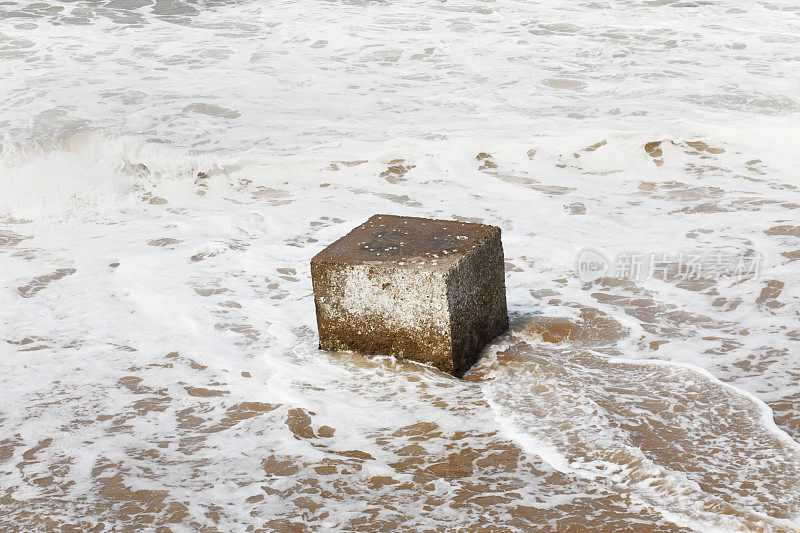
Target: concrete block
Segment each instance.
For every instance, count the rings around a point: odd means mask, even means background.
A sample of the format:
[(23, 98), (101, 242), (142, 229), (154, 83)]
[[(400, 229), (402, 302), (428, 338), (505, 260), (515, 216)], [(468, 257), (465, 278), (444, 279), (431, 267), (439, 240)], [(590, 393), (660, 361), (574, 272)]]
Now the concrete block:
[(501, 232), (498, 227), (464, 222), (386, 215), (376, 215), (317, 254), (310, 263), (321, 349), (332, 351), (356, 351), (366, 354), (385, 354), (429, 364), (460, 378), (476, 361), (483, 346), (508, 328)]

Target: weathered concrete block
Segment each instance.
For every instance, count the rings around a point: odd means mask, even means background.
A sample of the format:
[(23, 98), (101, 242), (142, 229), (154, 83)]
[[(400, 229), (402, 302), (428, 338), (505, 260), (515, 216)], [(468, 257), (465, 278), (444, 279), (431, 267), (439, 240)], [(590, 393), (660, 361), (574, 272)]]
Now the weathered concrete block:
[(483, 346), (508, 328), (504, 275), (504, 262), (500, 228), (492, 226), (452, 221), (385, 215), (376, 215), (316, 255), (310, 262), (321, 348), (332, 351), (351, 350), (367, 354), (385, 354), (429, 364), (460, 377), (476, 362)]

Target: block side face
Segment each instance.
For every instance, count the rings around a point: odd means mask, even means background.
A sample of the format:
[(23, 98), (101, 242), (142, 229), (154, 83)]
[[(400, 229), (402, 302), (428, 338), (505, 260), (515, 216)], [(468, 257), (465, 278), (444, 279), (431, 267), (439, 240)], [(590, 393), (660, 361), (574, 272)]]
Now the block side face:
[[(315, 257), (311, 262), (311, 272), (312, 284), (318, 331), (322, 331), (324, 316), (323, 297), (328, 290), (328, 275), (327, 273), (331, 265), (325, 262), (317, 261)], [(320, 340), (322, 336), (320, 333)]]
[(366, 262), (420, 262), (442, 264), (453, 264), (482, 244), (495, 233), (499, 231), (499, 227), (462, 222), (390, 215), (375, 215), (343, 237), (334, 242), (315, 256), (315, 260), (347, 263), (352, 264)]
[(445, 272), (405, 268), (390, 264), (360, 264), (352, 265), (316, 261), (311, 264), (321, 349), (330, 350), (352, 350), (367, 354), (383, 354), (430, 364), (448, 372), (453, 371), (449, 309), (448, 305)]
[(508, 330), (508, 319), (506, 298), (504, 257), (499, 230), (482, 246), (476, 249), (453, 268), (448, 279), (448, 297), (451, 319), (451, 333), (453, 340), (453, 354), (455, 374), (460, 377), (478, 360), (482, 348), (493, 339)]

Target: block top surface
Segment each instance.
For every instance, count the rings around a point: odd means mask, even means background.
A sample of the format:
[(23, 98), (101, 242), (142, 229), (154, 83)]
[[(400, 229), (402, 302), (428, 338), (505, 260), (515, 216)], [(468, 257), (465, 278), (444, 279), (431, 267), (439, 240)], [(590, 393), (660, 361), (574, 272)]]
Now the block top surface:
[(398, 264), (428, 264), (445, 266), (455, 263), (500, 230), (495, 226), (455, 221), (378, 214), (373, 216), (341, 238), (317, 254), (311, 261), (353, 264), (372, 262), (390, 262)]

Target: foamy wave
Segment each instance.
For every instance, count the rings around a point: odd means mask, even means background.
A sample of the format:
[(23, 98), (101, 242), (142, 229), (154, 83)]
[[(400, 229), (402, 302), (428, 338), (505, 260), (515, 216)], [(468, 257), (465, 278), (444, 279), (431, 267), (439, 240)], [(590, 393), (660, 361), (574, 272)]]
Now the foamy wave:
[(775, 426), (763, 403), (740, 391), (719, 382), (703, 370), (661, 361), (630, 361), (589, 352), (531, 344), (524, 336), (512, 335), (509, 345), (482, 369), (484, 393), (509, 437), (560, 471), (595, 480), (602, 479), (635, 499), (658, 510), (677, 524), (704, 530), (715, 528), (743, 531), (798, 528), (796, 501), (800, 471), (800, 446)]
[(0, 215), (10, 218), (28, 220), (103, 220), (110, 214), (137, 207), (157, 194), (159, 187), (170, 181), (190, 180), (195, 177), (198, 168), (213, 169), (215, 157), (167, 147), (135, 137), (112, 137), (96, 133), (85, 133), (47, 142), (18, 143), (8, 141), (0, 147)]

